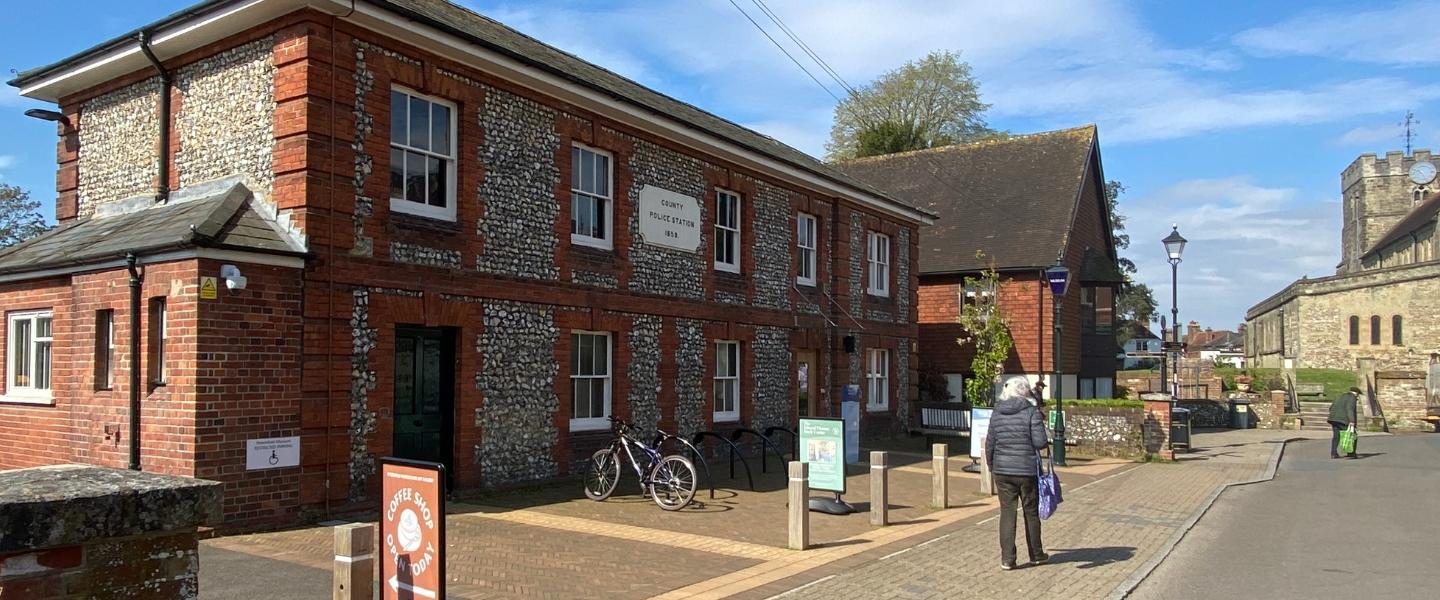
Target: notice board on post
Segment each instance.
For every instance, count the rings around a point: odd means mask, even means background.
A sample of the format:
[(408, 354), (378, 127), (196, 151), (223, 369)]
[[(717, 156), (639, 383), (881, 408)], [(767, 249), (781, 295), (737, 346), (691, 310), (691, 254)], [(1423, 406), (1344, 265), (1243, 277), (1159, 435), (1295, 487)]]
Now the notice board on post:
[(382, 479), (380, 587), (382, 599), (445, 598), (445, 543), (444, 464), (386, 457), (382, 460), (381, 475)]
[(845, 423), (843, 419), (832, 418), (802, 417), (799, 421), (798, 439), (799, 443), (799, 460), (808, 464), (810, 488), (844, 494), (846, 490), (845, 463), (846, 444)]
[(979, 460), (985, 448), (985, 440), (988, 435), (988, 428), (993, 409), (989, 408), (973, 407), (971, 411), (971, 417), (970, 458)]

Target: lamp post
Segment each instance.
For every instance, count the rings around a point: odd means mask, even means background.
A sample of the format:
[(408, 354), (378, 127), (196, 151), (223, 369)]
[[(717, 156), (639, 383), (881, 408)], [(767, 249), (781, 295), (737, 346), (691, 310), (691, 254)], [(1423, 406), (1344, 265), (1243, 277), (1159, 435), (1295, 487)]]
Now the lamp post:
[(1051, 455), (1055, 464), (1065, 466), (1065, 419), (1063, 407), (1063, 370), (1061, 336), (1062, 332), (1061, 315), (1061, 306), (1070, 282), (1070, 272), (1057, 257), (1056, 264), (1044, 271), (1053, 296), (1052, 308), (1053, 312), (1054, 364), (1057, 377), (1054, 386), (1054, 397), (1057, 401), (1056, 410), (1055, 433)]
[[(1178, 233), (1178, 225), (1172, 225), (1172, 232), (1166, 237), (1162, 241), (1172, 268), (1172, 290), (1171, 325), (1174, 329), (1171, 338), (1172, 343), (1171, 350), (1178, 348), (1180, 340), (1180, 331), (1177, 300), (1178, 292), (1178, 265), (1181, 261), (1181, 257), (1187, 240)], [(1178, 389), (1171, 388), (1168, 381), (1164, 383), (1168, 391), (1173, 394), (1178, 394)], [(1177, 357), (1174, 370), (1178, 381), (1179, 362)], [(1166, 350), (1167, 356), (1170, 350)]]

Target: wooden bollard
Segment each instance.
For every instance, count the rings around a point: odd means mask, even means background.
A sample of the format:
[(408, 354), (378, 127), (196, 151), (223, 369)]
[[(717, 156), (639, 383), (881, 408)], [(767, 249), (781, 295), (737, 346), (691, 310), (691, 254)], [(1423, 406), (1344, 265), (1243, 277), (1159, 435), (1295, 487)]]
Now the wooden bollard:
[(334, 527), (333, 600), (372, 600), (375, 580), (374, 545), (375, 526), (367, 523), (353, 523)]
[(993, 475), (990, 468), (986, 454), (982, 449), (980, 456), (981, 477), (980, 490), (981, 493), (987, 495), (996, 495), (993, 483)]
[(932, 506), (939, 509), (948, 508), (948, 481), (949, 465), (948, 444), (942, 443), (937, 443), (932, 445)]
[(791, 461), (788, 467), (788, 542), (789, 548), (796, 550), (806, 550), (809, 544), (808, 471), (808, 464), (798, 461)]
[(871, 451), (870, 456), (870, 524), (877, 526), (888, 526), (888, 454), (884, 451)]

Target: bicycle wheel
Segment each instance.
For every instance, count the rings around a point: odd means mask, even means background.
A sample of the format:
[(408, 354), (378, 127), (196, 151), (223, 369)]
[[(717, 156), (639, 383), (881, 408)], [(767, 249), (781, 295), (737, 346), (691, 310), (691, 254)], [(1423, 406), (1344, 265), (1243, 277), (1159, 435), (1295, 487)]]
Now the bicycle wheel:
[(617, 486), (620, 475), (620, 465), (618, 459), (610, 449), (603, 449), (594, 453), (588, 461), (584, 481), (584, 492), (587, 498), (597, 501), (605, 500), (613, 493)]
[(693, 500), (697, 484), (696, 471), (690, 459), (677, 455), (670, 455), (660, 460), (651, 471), (650, 480), (650, 493), (657, 505), (668, 511), (681, 510)]

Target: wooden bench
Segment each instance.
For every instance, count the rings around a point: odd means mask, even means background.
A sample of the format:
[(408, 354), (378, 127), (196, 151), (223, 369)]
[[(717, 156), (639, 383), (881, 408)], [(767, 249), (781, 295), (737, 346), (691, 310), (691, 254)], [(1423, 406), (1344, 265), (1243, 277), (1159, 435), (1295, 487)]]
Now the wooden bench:
[(1321, 384), (1306, 383), (1304, 384), (1298, 383), (1294, 385), (1294, 390), (1297, 397), (1311, 396), (1320, 397), (1325, 397), (1325, 386)]
[(968, 441), (971, 433), (970, 412), (969, 408), (963, 403), (958, 403), (940, 402), (942, 403), (919, 403), (920, 415), (920, 425), (918, 432), (925, 436), (927, 441), (927, 446), (933, 443), (933, 439), (937, 437), (949, 437), (962, 438)]

